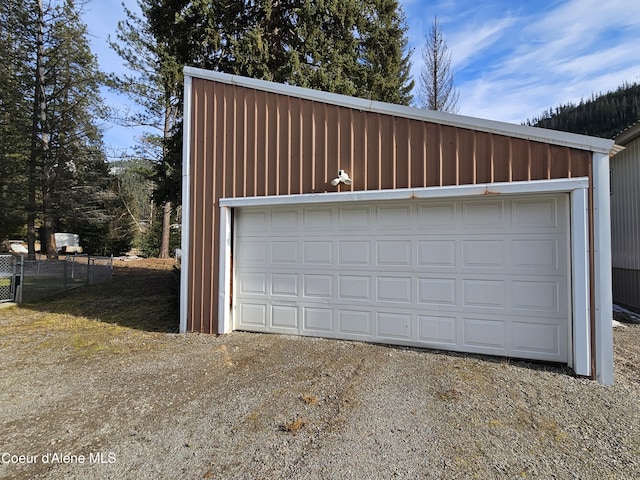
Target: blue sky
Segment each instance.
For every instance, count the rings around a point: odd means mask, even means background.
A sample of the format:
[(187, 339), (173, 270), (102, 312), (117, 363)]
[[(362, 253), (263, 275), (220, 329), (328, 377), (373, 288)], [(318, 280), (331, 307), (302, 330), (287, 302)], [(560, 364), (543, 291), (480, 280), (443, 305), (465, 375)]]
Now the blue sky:
[[(514, 123), (520, 123), (560, 104), (588, 99), (594, 93), (604, 93), (626, 82), (640, 82), (640, 17), (637, 13), (637, 0), (572, 0), (568, 1), (466, 0), (400, 0), (407, 18), (409, 46), (412, 50), (412, 74), (417, 83), (422, 64), (421, 53), (425, 38), (436, 14), (451, 52), (456, 85), (459, 91), (458, 114)], [(97, 55), (101, 68), (106, 71), (122, 71), (121, 61), (107, 46), (107, 35), (115, 36), (117, 22), (125, 17), (119, 0), (93, 0), (86, 7), (84, 18), (89, 30), (93, 53)], [(132, 145), (139, 132), (105, 124), (105, 141), (112, 159)], [(108, 105), (126, 108), (126, 100), (110, 93), (106, 98)], [(135, 8), (136, 0), (124, 0), (131, 8)]]

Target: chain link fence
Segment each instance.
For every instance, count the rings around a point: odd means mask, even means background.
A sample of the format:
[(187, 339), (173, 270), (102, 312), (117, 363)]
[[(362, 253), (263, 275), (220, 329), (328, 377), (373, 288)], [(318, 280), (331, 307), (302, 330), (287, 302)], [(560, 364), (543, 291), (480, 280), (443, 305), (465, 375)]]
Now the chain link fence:
[(108, 281), (112, 279), (113, 257), (98, 257), (87, 255), (76, 255), (55, 259), (28, 260), (24, 255), (19, 257), (13, 257), (14, 269), (13, 279), (9, 283), (14, 286), (10, 301), (16, 301), (17, 303), (30, 302), (55, 295), (75, 287)]
[(15, 290), (16, 264), (12, 255), (0, 255), (0, 303), (13, 301), (15, 294)]

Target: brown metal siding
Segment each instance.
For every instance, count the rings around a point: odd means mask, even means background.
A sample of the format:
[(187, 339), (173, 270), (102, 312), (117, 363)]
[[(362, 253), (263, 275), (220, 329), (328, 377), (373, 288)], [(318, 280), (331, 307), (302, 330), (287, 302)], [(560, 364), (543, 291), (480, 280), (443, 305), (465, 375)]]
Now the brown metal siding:
[[(187, 330), (210, 333), (217, 332), (219, 212), (218, 199), (226, 197), (280, 195), (334, 191), (410, 188), (589, 176), (590, 152), (422, 121), (363, 111), (194, 78), (192, 82), (190, 232), (188, 313)], [(353, 179), (353, 185), (334, 187), (329, 184), (339, 169), (345, 169)]]

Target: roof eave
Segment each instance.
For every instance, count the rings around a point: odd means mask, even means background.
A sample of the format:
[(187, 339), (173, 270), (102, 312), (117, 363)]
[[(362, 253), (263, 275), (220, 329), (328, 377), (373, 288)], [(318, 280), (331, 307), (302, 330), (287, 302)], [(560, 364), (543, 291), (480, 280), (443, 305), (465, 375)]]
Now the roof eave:
[(386, 103), (306, 88), (260, 80), (187, 66), (183, 69), (185, 76), (199, 78), (303, 99), (365, 111), (389, 115), (490, 133), (563, 146), (605, 154), (610, 154), (614, 146), (613, 140), (570, 133), (478, 118)]

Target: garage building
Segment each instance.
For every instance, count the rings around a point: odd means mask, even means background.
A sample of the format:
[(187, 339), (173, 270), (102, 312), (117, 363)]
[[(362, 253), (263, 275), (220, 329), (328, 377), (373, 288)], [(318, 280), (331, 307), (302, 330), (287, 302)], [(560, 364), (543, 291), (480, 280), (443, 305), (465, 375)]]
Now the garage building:
[(319, 336), (566, 363), (576, 372), (609, 384), (613, 382), (611, 314), (611, 266), (609, 214), (609, 157), (613, 141), (377, 102), (187, 67), (185, 71), (181, 332), (227, 333), (236, 330)]

